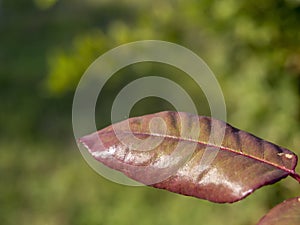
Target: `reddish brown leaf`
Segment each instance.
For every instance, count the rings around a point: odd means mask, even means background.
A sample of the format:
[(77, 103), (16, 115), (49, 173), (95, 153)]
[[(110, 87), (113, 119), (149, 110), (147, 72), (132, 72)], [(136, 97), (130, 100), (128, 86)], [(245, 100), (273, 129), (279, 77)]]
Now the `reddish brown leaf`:
[[(298, 176), (294, 170), (297, 163), (297, 157), (293, 152), (256, 137), (248, 133), (239, 130), (221, 121), (207, 117), (175, 112), (162, 112), (154, 114), (133, 118), (120, 122), (84, 137), (79, 140), (98, 161), (113, 169), (120, 171), (129, 177), (144, 184), (182, 194), (209, 200), (215, 202), (235, 202), (245, 197), (261, 186), (273, 183), (289, 175)], [(224, 128), (224, 138), (219, 142), (214, 140), (222, 137), (222, 128)]]
[(271, 209), (269, 213), (264, 216), (259, 222), (257, 225), (299, 225), (300, 223), (300, 197), (295, 198), (291, 199), (285, 201)]

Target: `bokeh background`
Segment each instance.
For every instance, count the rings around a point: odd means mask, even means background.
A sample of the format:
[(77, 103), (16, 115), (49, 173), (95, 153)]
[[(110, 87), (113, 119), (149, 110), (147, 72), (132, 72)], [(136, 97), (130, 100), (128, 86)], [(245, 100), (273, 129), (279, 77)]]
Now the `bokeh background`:
[[(211, 225), (220, 224), (243, 225), (254, 224), (272, 207), (283, 200), (300, 194), (297, 182), (289, 178), (271, 186), (264, 187), (242, 201), (232, 204), (217, 204), (146, 187), (128, 187), (113, 183), (101, 177), (86, 164), (77, 148), (72, 131), (71, 115), (73, 94), (80, 78), (90, 63), (106, 51), (121, 44), (136, 40), (155, 39), (170, 41), (187, 47), (204, 59), (215, 74), (222, 88), (227, 106), (228, 122), (237, 127), (292, 150), (300, 156), (300, 34), (299, 30), (300, 0), (257, 0), (249, 1), (227, 0), (167, 0), (163, 1), (127, 0), (112, 1), (108, 0), (0, 0), (0, 177), (0, 224), (61, 225), (65, 224), (80, 225), (107, 225), (200, 224)], [(177, 82), (185, 88), (194, 100), (200, 114), (209, 115), (207, 103), (199, 87), (183, 73), (169, 66), (152, 63), (131, 65), (120, 71), (111, 78), (101, 93), (102, 100), (97, 106), (97, 126), (101, 128), (110, 124), (110, 110), (114, 97), (127, 84), (139, 77), (151, 75), (165, 76)], [(154, 97), (141, 100), (132, 109), (131, 116), (173, 109), (168, 102)]]

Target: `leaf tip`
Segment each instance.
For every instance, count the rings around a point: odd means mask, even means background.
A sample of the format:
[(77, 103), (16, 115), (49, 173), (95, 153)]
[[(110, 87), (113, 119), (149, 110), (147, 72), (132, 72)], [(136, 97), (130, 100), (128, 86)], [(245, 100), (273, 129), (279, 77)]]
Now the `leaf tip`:
[(90, 148), (88, 144), (87, 145), (87, 141), (85, 137), (81, 137), (81, 138), (76, 139), (76, 143), (77, 141), (78, 145), (81, 145), (89, 151), (90, 151)]
[(84, 142), (83, 138), (82, 137), (77, 139), (76, 140), (77, 144), (85, 145)]

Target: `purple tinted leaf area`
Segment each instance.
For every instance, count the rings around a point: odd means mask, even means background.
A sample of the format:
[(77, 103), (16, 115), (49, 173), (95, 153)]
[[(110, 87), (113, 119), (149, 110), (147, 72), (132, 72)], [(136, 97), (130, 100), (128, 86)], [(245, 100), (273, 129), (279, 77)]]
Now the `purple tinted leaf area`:
[(271, 209), (269, 213), (264, 216), (258, 223), (257, 225), (299, 225), (300, 223), (300, 197), (299, 197), (287, 200)]
[[(297, 175), (294, 170), (297, 163), (297, 157), (293, 152), (256, 137), (246, 132), (237, 129), (223, 122), (208, 117), (193, 115), (186, 113), (171, 112), (167, 111), (133, 118), (120, 122), (84, 137), (79, 140), (98, 161), (113, 169), (120, 171), (130, 178), (150, 186), (219, 203), (240, 201), (261, 186), (273, 183), (289, 175)], [(218, 135), (224, 127), (224, 136), (220, 143), (216, 143), (210, 138)], [(162, 118), (165, 128), (159, 123), (151, 123), (153, 118)], [(143, 144), (136, 144), (136, 139), (141, 140)], [(220, 129), (212, 129), (213, 124)]]

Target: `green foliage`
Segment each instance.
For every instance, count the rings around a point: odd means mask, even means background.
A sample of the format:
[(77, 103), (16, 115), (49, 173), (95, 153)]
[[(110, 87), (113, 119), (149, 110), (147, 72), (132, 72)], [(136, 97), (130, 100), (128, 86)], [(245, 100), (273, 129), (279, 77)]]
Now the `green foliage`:
[(97, 31), (83, 37), (78, 37), (74, 40), (73, 45), (74, 50), (71, 54), (67, 55), (62, 50), (58, 50), (49, 57), (49, 65), (51, 69), (51, 74), (47, 81), (47, 86), (51, 92), (57, 94), (68, 91), (72, 91), (76, 88), (78, 81), (83, 74), (87, 66), (91, 64), (97, 55), (104, 51), (105, 47), (105, 41), (102, 36), (104, 35)]
[[(50, 225), (63, 225), (67, 224), (78, 225), (93, 224), (130, 225), (137, 222), (142, 225), (161, 224), (172, 224), (179, 225), (185, 223), (196, 224), (200, 223), (211, 224), (221, 224), (225, 217), (231, 225), (253, 224), (269, 210), (263, 203), (268, 201), (268, 193), (275, 187), (267, 187), (256, 192), (255, 196), (250, 196), (241, 202), (230, 205), (221, 205), (186, 197), (147, 187), (128, 187), (113, 183), (97, 175), (83, 160), (79, 152), (74, 152), (75, 145), (70, 149), (63, 146), (46, 143), (23, 145), (21, 151), (18, 143), (6, 145), (0, 145), (1, 149), (7, 149), (0, 152), (0, 172), (3, 184), (0, 188), (1, 193), (0, 200), (2, 205), (0, 217), (3, 224), (11, 225), (18, 224), (22, 225), (29, 224), (38, 225), (46, 223)], [(283, 197), (290, 197), (292, 193), (286, 192)], [(243, 213), (237, 213), (242, 209)]]
[[(6, 224), (39, 224), (43, 223), (54, 224), (131, 224), (138, 220), (140, 224), (195, 224), (200, 222), (204, 224), (220, 224), (227, 218), (229, 224), (244, 224), (248, 221), (256, 222), (270, 207), (296, 194), (298, 189), (295, 183), (287, 180), (271, 188), (264, 189), (243, 202), (228, 206), (213, 205), (163, 192), (140, 188), (136, 190), (110, 183), (100, 178), (85, 165), (80, 155), (75, 153), (76, 146), (71, 145), (72, 151), (65, 150), (65, 146), (73, 142), (71, 122), (72, 97), (78, 81), (91, 62), (108, 50), (121, 44), (142, 39), (159, 39), (174, 42), (187, 47), (204, 59), (217, 76), (225, 96), (228, 113), (228, 121), (235, 126), (295, 151), (299, 155), (300, 137), (300, 34), (299, 29), (300, 5), (298, 0), (274, 1), (246, 1), (228, 0), (210, 1), (184, 0), (150, 1), (126, 0), (115, 1), (43, 0), (26, 1), (22, 0), (2, 0), (0, 4), (0, 98), (1, 103), (0, 120), (0, 133), (2, 142), (1, 149), (1, 221)], [(124, 85), (141, 76), (157, 74), (170, 78), (184, 87), (195, 101), (200, 113), (209, 115), (206, 101), (199, 88), (187, 77), (183, 79), (176, 74), (185, 75), (172, 68), (154, 64), (132, 65), (117, 73), (103, 89), (103, 100), (97, 113), (101, 116), (99, 128), (110, 123), (110, 107), (115, 96)], [(136, 105), (132, 115), (138, 115), (156, 112), (158, 100), (146, 99)], [(170, 105), (164, 102), (159, 110), (170, 109)], [(241, 208), (248, 218), (237, 215)], [(221, 216), (215, 217), (209, 215), (216, 212)], [(46, 144), (32, 144), (46, 141)]]

